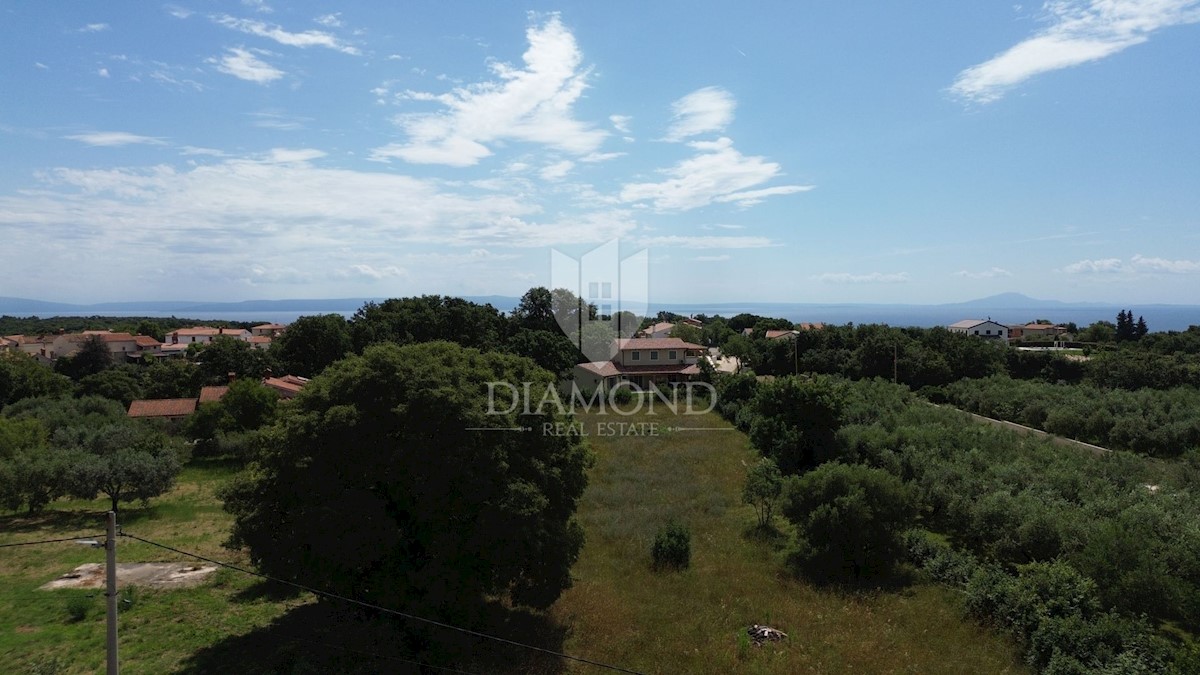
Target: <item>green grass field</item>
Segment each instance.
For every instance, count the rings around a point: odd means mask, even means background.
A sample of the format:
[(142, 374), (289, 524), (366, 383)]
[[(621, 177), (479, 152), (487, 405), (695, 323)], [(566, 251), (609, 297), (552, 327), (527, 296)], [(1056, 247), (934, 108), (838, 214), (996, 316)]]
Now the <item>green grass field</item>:
[[(756, 534), (754, 510), (740, 500), (747, 465), (758, 459), (745, 437), (713, 413), (702, 417), (667, 417), (660, 425), (719, 428), (725, 431), (679, 431), (658, 436), (591, 437), (592, 447), (598, 459), (578, 514), (589, 539), (574, 570), (575, 584), (552, 609), (553, 616), (570, 627), (566, 650), (646, 672), (675, 673), (1027, 673), (1011, 643), (964, 619), (955, 593), (939, 586), (917, 585), (892, 592), (841, 593), (794, 580), (784, 571), (777, 543)], [(692, 535), (692, 566), (683, 572), (657, 572), (652, 569), (650, 551), (655, 532), (672, 517), (688, 525)], [(787, 641), (759, 648), (740, 646), (737, 635), (752, 623), (766, 624), (789, 633)], [(594, 433), (598, 417), (585, 418), (585, 429)], [(651, 422), (657, 418), (643, 415), (626, 421)]]
[[(597, 460), (579, 512), (588, 540), (574, 571), (575, 584), (547, 613), (508, 614), (505, 633), (516, 640), (540, 630), (538, 641), (580, 656), (654, 673), (1024, 673), (1012, 644), (963, 618), (958, 597), (946, 588), (920, 584), (892, 591), (841, 593), (794, 580), (783, 571), (778, 542), (755, 534), (753, 509), (739, 502), (746, 465), (757, 458), (743, 434), (731, 430), (661, 432), (659, 436), (590, 437)], [(120, 617), (121, 666), (124, 673), (211, 672), (413, 672), (390, 624), (371, 624), (322, 606), (307, 595), (283, 596), (269, 592), (253, 578), (225, 569), (210, 583), (191, 590), (138, 590), (134, 605)], [(100, 592), (36, 590), (38, 586), (84, 562), (103, 562), (103, 550), (66, 543), (0, 549), (0, 673), (92, 673), (104, 669), (104, 604)], [(185, 470), (175, 490), (144, 509), (130, 508), (120, 517), (128, 533), (244, 566), (246, 557), (221, 547), (230, 523), (213, 492), (236, 468), (220, 461), (196, 461)], [(0, 514), (0, 543), (102, 533), (104, 502), (60, 501), (42, 515)], [(683, 572), (653, 572), (649, 549), (656, 529), (673, 517), (688, 525), (692, 534), (692, 566)], [(526, 672), (531, 668), (509, 653), (481, 654), (486, 647), (477, 643), (464, 647), (476, 655), (461, 666), (472, 672)], [(739, 642), (738, 633), (751, 623), (765, 623), (789, 633), (788, 641), (758, 649)], [(125, 562), (188, 560), (174, 554), (122, 537), (118, 557)], [(665, 418), (660, 415), (621, 420), (729, 429), (718, 416)], [(71, 596), (92, 595), (88, 617), (74, 622), (67, 609)], [(586, 665), (565, 665), (567, 672), (601, 672)], [(594, 435), (599, 418), (586, 417), (585, 428)], [(561, 664), (542, 662), (540, 671), (557, 672)], [(378, 666), (362, 666), (378, 653)], [(341, 631), (328, 624), (343, 620)]]

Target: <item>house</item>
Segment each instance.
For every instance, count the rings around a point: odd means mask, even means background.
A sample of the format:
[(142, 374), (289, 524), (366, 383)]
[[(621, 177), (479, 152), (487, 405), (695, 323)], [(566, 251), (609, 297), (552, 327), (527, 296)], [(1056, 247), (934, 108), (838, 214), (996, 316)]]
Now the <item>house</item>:
[(193, 398), (184, 399), (162, 399), (136, 400), (131, 402), (127, 415), (132, 418), (151, 418), (180, 419), (185, 418), (195, 412), (197, 405), (197, 399)]
[(268, 349), (273, 341), (272, 336), (262, 335), (252, 335), (248, 341), (252, 348), (264, 351)]
[(698, 363), (707, 350), (701, 345), (686, 342), (678, 338), (633, 338), (617, 340), (617, 352), (611, 360), (583, 363), (575, 366), (575, 381), (581, 390), (609, 389), (622, 382), (627, 382), (639, 389), (646, 389), (653, 385), (664, 385), (690, 381), (700, 373)]
[(273, 323), (268, 323), (255, 326), (250, 329), (252, 336), (274, 338), (283, 332), (287, 326), (283, 324)]
[(1066, 333), (1066, 327), (1059, 325), (1031, 323), (1020, 326), (1010, 327), (1010, 338), (1015, 338), (1024, 337), (1046, 339), (1053, 339), (1060, 335)]
[[(203, 386), (198, 397), (183, 399), (146, 399), (132, 401), (126, 415), (132, 418), (154, 418), (177, 419), (185, 418), (195, 412), (201, 404), (220, 401), (230, 389), (228, 385)], [(290, 399), (295, 397), (310, 380), (306, 378), (290, 375), (286, 375), (276, 378), (269, 375), (261, 380), (262, 384), (276, 392), (281, 399)]]
[(687, 317), (689, 318), (682, 319), (681, 323), (697, 328), (703, 328), (703, 323), (695, 318)]
[(62, 334), (54, 337), (44, 354), (48, 358), (53, 359), (70, 357), (77, 353), (87, 340), (98, 338), (104, 342), (115, 362), (124, 362), (127, 357), (139, 353), (137, 338), (129, 333), (116, 333), (106, 330), (96, 330), (73, 334)]
[(784, 339), (794, 339), (798, 336), (799, 332), (795, 330), (767, 330), (765, 333), (765, 338), (769, 340)]
[(651, 325), (639, 332), (639, 337), (660, 339), (670, 337), (671, 333), (675, 329), (675, 324), (670, 322), (659, 322)]
[(1007, 341), (1009, 334), (1009, 327), (989, 319), (985, 320), (964, 320), (952, 324), (947, 327), (950, 332), (960, 333), (990, 339)]
[(286, 375), (276, 378), (269, 375), (261, 381), (266, 386), (276, 391), (282, 399), (290, 399), (295, 397), (304, 387), (309, 382), (308, 378), (291, 375)]
[(166, 335), (165, 344), (200, 344), (209, 343), (217, 337), (224, 336), (248, 342), (253, 335), (250, 330), (235, 328), (217, 328), (198, 326), (197, 327), (178, 329)]

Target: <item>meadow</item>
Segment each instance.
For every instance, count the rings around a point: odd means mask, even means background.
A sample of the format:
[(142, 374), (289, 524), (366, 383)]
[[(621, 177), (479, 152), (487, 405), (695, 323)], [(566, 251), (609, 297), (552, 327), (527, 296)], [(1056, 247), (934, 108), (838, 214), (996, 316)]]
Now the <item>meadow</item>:
[[(754, 511), (740, 499), (746, 468), (757, 456), (745, 436), (714, 414), (697, 417), (662, 416), (639, 415), (621, 421), (659, 423), (659, 435), (589, 437), (596, 460), (578, 514), (588, 540), (573, 570), (574, 584), (547, 612), (500, 611), (490, 633), (647, 673), (1022, 673), (1027, 672), (1013, 643), (964, 617), (960, 593), (943, 586), (916, 582), (883, 590), (849, 591), (815, 587), (792, 577), (780, 562), (786, 531), (766, 536), (756, 529)], [(282, 589), (235, 571), (222, 570), (208, 583), (190, 590), (136, 590), (120, 618), (122, 672), (420, 672), (418, 660), (473, 672), (603, 672), (593, 667), (529, 654), (472, 637), (448, 642), (435, 631), (404, 631), (411, 626)], [(104, 660), (104, 604), (100, 591), (40, 591), (37, 587), (85, 562), (103, 562), (103, 551), (68, 543), (0, 549), (0, 673), (91, 673), (102, 669)], [(198, 459), (186, 468), (174, 490), (143, 508), (128, 508), (119, 519), (126, 533), (248, 567), (245, 555), (221, 547), (231, 522), (215, 492), (239, 467), (230, 461)], [(0, 513), (0, 544), (102, 533), (104, 502), (58, 501), (40, 515)], [(688, 526), (692, 536), (692, 564), (680, 572), (655, 571), (649, 553), (654, 533), (672, 518)], [(118, 540), (120, 561), (176, 561), (184, 557), (124, 537)], [(756, 648), (738, 636), (754, 622), (786, 631), (788, 640)], [(71, 618), (72, 596), (89, 596), (92, 602), (83, 620)], [(599, 418), (584, 416), (584, 428), (594, 433)], [(665, 431), (679, 426), (708, 428), (704, 431)]]

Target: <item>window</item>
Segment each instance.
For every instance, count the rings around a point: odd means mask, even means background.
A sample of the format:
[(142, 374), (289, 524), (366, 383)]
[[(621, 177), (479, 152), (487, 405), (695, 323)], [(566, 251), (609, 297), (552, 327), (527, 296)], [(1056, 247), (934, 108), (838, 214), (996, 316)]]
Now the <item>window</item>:
[(650, 354), (650, 360), (658, 360), (659, 355), (659, 351), (651, 351)]
[(668, 359), (674, 361), (672, 360), (677, 360), (677, 351), (673, 350), (672, 350), (668, 352)]
[(640, 352), (638, 351), (632, 351), (632, 353), (631, 360), (635, 361), (639, 361), (640, 359)]

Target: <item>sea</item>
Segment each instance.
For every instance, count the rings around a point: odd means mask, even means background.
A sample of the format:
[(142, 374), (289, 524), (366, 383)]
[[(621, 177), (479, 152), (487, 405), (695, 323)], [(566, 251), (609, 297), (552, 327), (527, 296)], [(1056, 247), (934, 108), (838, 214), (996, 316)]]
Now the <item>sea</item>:
[[(1062, 324), (1073, 322), (1081, 328), (1101, 320), (1115, 322), (1117, 313), (1126, 308), (1114, 306), (1005, 307), (934, 305), (797, 304), (779, 303), (723, 303), (719, 304), (666, 304), (652, 308), (652, 312), (663, 310), (682, 314), (732, 317), (742, 312), (794, 321), (839, 325), (850, 324), (886, 324), (899, 327), (925, 327), (942, 326), (966, 319), (991, 320), (1006, 324), (1021, 324), (1043, 319)], [(41, 316), (116, 316), (175, 317), (211, 321), (219, 321), (288, 324), (302, 316), (334, 313), (350, 318), (357, 309), (341, 305), (322, 309), (310, 307), (300, 310), (235, 311), (231, 310), (196, 311), (184, 309), (167, 312), (124, 307), (119, 311), (46, 312)], [(1200, 306), (1154, 305), (1141, 308), (1134, 306), (1128, 307), (1135, 317), (1144, 317), (1150, 331), (1183, 331), (1192, 326), (1200, 326)], [(516, 306), (516, 298), (511, 303), (498, 299), (490, 299), (494, 307), (503, 312), (511, 311)]]

